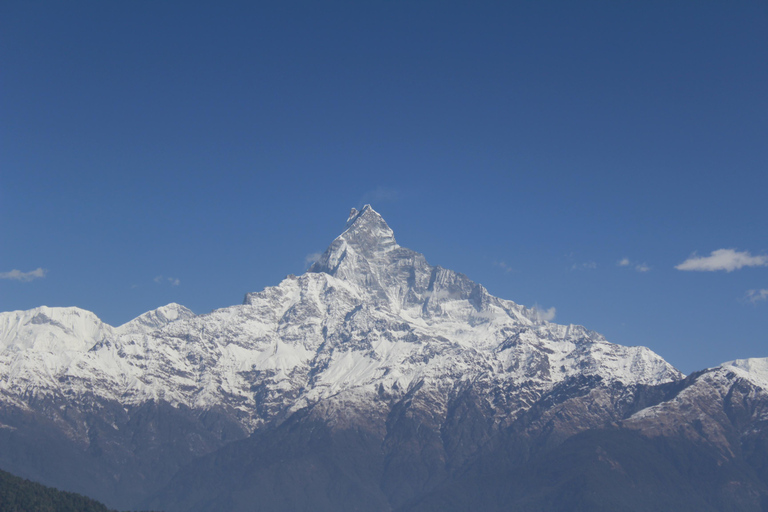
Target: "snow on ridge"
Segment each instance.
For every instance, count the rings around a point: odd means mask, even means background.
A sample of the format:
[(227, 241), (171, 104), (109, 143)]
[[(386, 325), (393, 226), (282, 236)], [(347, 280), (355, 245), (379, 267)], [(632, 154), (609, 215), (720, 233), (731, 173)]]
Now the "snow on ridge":
[(20, 310), (0, 313), (0, 352), (10, 350), (14, 351), (25, 350), (56, 353), (66, 351), (87, 351), (94, 347), (98, 342), (129, 333), (136, 334), (155, 330), (174, 321), (195, 316), (190, 310), (176, 303), (172, 303), (145, 313), (119, 327), (114, 327), (104, 322), (93, 312), (75, 307), (54, 307), (42, 306), (25, 311)]
[(176, 303), (171, 303), (167, 305), (147, 312), (120, 326), (115, 329), (115, 333), (120, 334), (150, 332), (175, 321), (192, 317), (196, 315), (192, 311), (185, 307)]
[(25, 311), (16, 311), (0, 313), (0, 352), (15, 351), (61, 352), (66, 351), (84, 351), (89, 349), (97, 342), (113, 334), (113, 328), (103, 322), (92, 312), (75, 307), (54, 307), (43, 306)]
[(753, 358), (733, 360), (722, 364), (721, 367), (723, 368), (736, 370), (740, 376), (743, 376), (755, 384), (767, 390), (768, 390), (768, 357), (764, 358)]

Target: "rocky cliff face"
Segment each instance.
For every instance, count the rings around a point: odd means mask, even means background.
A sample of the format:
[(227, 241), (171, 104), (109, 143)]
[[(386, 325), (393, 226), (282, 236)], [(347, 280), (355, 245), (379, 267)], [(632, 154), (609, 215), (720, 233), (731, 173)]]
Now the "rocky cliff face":
[[(0, 457), (2, 468), (99, 498), (112, 506), (135, 507), (154, 494), (151, 503), (172, 510), (247, 510), (255, 496), (262, 496), (263, 510), (296, 509), (311, 503), (314, 510), (385, 510), (428, 505), (431, 496), (493, 454), (525, 462), (539, 450), (552, 450), (581, 432), (608, 427), (651, 438), (676, 436), (718, 447), (725, 457), (741, 457), (732, 447), (761, 421), (765, 376), (760, 362), (736, 362), (716, 372), (687, 379), (648, 348), (619, 346), (580, 326), (564, 326), (542, 321), (536, 311), (493, 296), (462, 274), (429, 265), (422, 255), (398, 245), (391, 229), (376, 211), (369, 207), (352, 211), (344, 231), (304, 276), (289, 276), (278, 285), (246, 296), (244, 303), (197, 316), (173, 303), (116, 328), (103, 324), (92, 313), (74, 308), (45, 308), (0, 314), (0, 446), (9, 448)], [(745, 387), (749, 413), (739, 412), (740, 426), (733, 431), (727, 411), (734, 410), (735, 399), (690, 399), (694, 396), (728, 394), (730, 374)], [(25, 456), (24, 449), (38, 453), (41, 439), (57, 445), (53, 455)], [(341, 498), (321, 500), (331, 489), (342, 490)], [(696, 416), (707, 417), (700, 427), (690, 427)], [(66, 472), (70, 460), (79, 461), (75, 472)], [(299, 482), (309, 489), (297, 494)]]

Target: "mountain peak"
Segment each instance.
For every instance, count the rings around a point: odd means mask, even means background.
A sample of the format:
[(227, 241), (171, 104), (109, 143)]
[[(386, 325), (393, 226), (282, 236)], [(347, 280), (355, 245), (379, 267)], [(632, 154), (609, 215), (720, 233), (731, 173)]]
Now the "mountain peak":
[(368, 261), (377, 260), (391, 251), (398, 248), (393, 232), (381, 215), (369, 205), (365, 205), (360, 211), (352, 207), (346, 225), (345, 231), (335, 239), (317, 262), (310, 268), (310, 272), (323, 272), (335, 275), (344, 260), (357, 260), (361, 258)]
[(374, 210), (370, 205), (365, 205), (359, 212), (353, 208), (348, 219), (345, 232), (340, 237), (355, 245), (368, 248), (375, 248), (390, 247), (396, 244), (393, 232), (379, 213)]
[(369, 220), (372, 218), (377, 218), (383, 221), (383, 220), (380, 214), (374, 210), (370, 204), (366, 204), (359, 210), (356, 208), (351, 208), (349, 216), (347, 220), (347, 228), (351, 226), (356, 221), (361, 217), (365, 217)]

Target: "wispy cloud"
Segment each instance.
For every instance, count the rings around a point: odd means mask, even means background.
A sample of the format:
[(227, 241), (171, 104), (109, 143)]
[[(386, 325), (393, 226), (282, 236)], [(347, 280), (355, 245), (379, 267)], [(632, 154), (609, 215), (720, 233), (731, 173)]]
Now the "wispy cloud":
[(633, 267), (638, 272), (647, 272), (651, 270), (651, 268), (646, 262), (640, 263), (634, 262), (625, 257), (617, 262), (617, 266), (624, 267)]
[(154, 282), (160, 284), (166, 282), (167, 282), (172, 286), (179, 286), (180, 284), (180, 279), (171, 277), (165, 277), (161, 275), (159, 275), (154, 278)]
[(597, 268), (597, 263), (593, 261), (586, 261), (588, 262), (578, 263), (574, 263), (571, 268), (571, 270), (593, 270)]
[(502, 269), (504, 273), (508, 273), (512, 271), (513, 270), (511, 266), (509, 266), (506, 262), (502, 261), (494, 261), (493, 264), (498, 267)]
[(686, 271), (716, 271), (723, 270), (730, 272), (745, 267), (768, 266), (768, 256), (764, 255), (753, 256), (747, 251), (739, 252), (733, 249), (719, 249), (714, 251), (708, 256), (696, 256), (695, 253), (681, 264), (675, 266), (676, 269)]
[(7, 272), (0, 273), (0, 279), (4, 279), (20, 281), (25, 282), (31, 281), (35, 279), (42, 278), (47, 274), (47, 270), (42, 268), (38, 268), (28, 272), (23, 272), (19, 270), (15, 269)]
[(543, 309), (538, 305), (533, 306), (533, 312), (538, 322), (539, 321), (545, 321), (550, 322), (554, 320), (556, 315), (556, 308), (552, 307), (548, 309)]
[(317, 252), (315, 253), (311, 253), (306, 255), (305, 258), (305, 267), (308, 267), (307, 268), (319, 260), (322, 255), (322, 253)]
[(746, 295), (746, 299), (754, 304), (759, 301), (763, 301), (768, 300), (768, 289), (761, 289), (759, 290), (748, 290)]

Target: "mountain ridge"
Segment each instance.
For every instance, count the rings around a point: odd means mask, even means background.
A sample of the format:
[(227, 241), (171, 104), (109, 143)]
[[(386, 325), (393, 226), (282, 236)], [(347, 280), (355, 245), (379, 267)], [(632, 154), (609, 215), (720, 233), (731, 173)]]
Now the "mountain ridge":
[[(325, 485), (338, 485), (331, 467), (346, 467), (359, 502), (388, 503), (393, 509), (415, 503), (472, 468), (472, 461), (495, 456), (485, 448), (497, 443), (523, 462), (541, 450), (553, 450), (580, 432), (610, 427), (644, 436), (683, 437), (690, 442), (705, 443), (729, 457), (741, 457), (736, 439), (752, 439), (745, 425), (761, 424), (767, 364), (760, 360), (735, 361), (687, 378), (649, 348), (619, 346), (580, 325), (558, 325), (542, 319), (536, 310), (494, 296), (461, 273), (429, 264), (423, 255), (398, 245), (392, 230), (371, 206), (351, 211), (344, 230), (303, 276), (288, 276), (276, 285), (246, 295), (242, 303), (199, 315), (173, 302), (115, 328), (103, 323), (93, 314), (76, 308), (45, 308), (0, 314), (0, 447), (26, 446), (33, 451), (39, 439), (54, 439), (62, 455), (82, 461), (86, 491), (117, 509), (145, 505), (173, 510), (182, 495), (200, 496), (198, 506), (222, 490), (202, 485), (193, 493), (188, 482), (204, 479), (199, 469), (217, 463), (227, 475), (258, 467), (257, 474), (269, 474), (267, 461), (249, 458), (251, 452), (286, 457), (305, 471), (328, 464)], [(27, 474), (44, 474), (14, 448), (16, 460), (0, 451), (0, 464)], [(352, 443), (335, 455), (298, 434), (319, 435), (329, 443)], [(743, 416), (731, 390), (743, 388), (745, 400), (754, 401), (748, 421)], [(311, 463), (283, 442), (320, 450)], [(363, 480), (352, 474), (363, 469), (367, 456), (377, 469)], [(684, 426), (694, 420), (691, 410), (708, 419), (693, 429)], [(73, 484), (57, 473), (46, 482)], [(290, 491), (288, 474), (274, 486)], [(236, 480), (250, 490), (253, 481)], [(663, 428), (654, 420), (666, 417)], [(342, 505), (331, 500), (329, 510)]]

